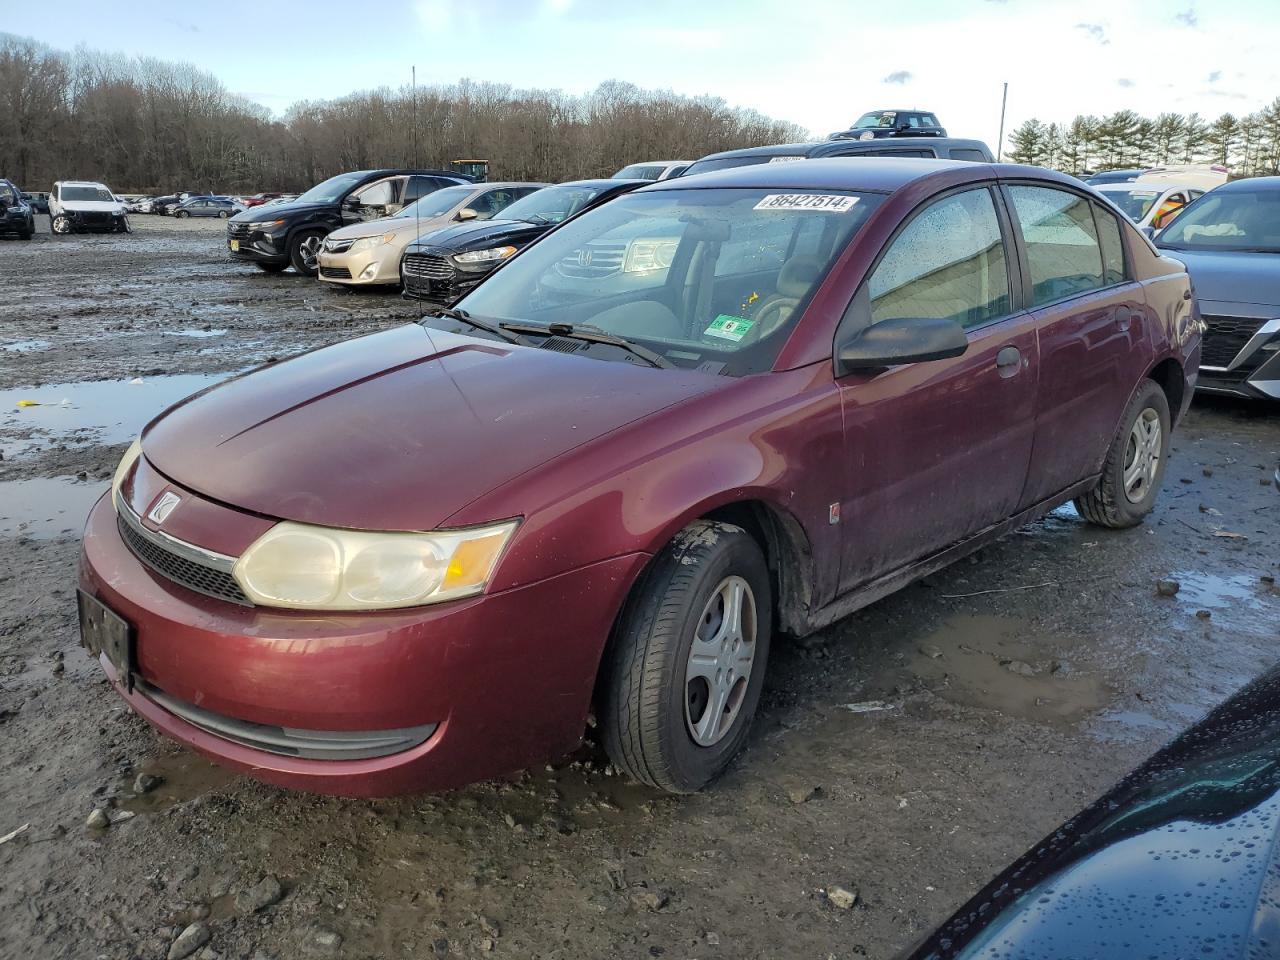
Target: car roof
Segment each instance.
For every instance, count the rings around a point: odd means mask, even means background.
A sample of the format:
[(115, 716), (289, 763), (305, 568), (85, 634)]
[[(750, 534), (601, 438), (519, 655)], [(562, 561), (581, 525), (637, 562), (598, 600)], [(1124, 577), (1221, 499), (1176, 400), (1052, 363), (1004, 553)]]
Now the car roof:
[(740, 157), (767, 156), (806, 156), (818, 151), (847, 150), (851, 148), (871, 150), (905, 149), (914, 145), (925, 146), (932, 148), (957, 147), (988, 150), (986, 144), (978, 140), (947, 137), (893, 137), (895, 138), (859, 140), (852, 138), (781, 144), (765, 145), (719, 152), (707, 155), (694, 162)]
[(1225, 192), (1234, 192), (1242, 190), (1252, 190), (1260, 188), (1266, 190), (1280, 190), (1280, 176), (1270, 176), (1266, 177), (1257, 177), (1240, 179), (1223, 184), (1213, 189), (1214, 194)]
[(1029, 165), (988, 163), (932, 158), (858, 157), (833, 157), (805, 160), (782, 164), (760, 164), (737, 167), (649, 184), (637, 192), (650, 192), (672, 189), (746, 188), (788, 190), (812, 190), (829, 189), (890, 193), (914, 182), (934, 178), (944, 178), (953, 184), (989, 179), (1034, 179), (1080, 191), (1085, 187), (1076, 179), (1056, 171)]
[(78, 180), (66, 180), (57, 182), (62, 185), (81, 186), (100, 186), (105, 187), (104, 183), (96, 181)]
[(596, 179), (589, 179), (569, 181), (557, 184), (550, 184), (549, 186), (595, 187), (602, 188), (631, 183), (642, 184), (654, 182), (649, 180), (635, 179), (594, 178)]

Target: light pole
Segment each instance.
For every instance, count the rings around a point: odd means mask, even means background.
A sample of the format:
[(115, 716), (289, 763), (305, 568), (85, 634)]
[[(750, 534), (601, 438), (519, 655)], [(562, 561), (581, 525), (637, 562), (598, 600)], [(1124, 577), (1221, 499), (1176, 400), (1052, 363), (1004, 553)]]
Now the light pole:
[(997, 149), (997, 162), (1001, 162), (1003, 147), (1003, 134), (1005, 122), (1005, 114), (1007, 102), (1008, 83), (1004, 81), (1003, 88), (1002, 101)]

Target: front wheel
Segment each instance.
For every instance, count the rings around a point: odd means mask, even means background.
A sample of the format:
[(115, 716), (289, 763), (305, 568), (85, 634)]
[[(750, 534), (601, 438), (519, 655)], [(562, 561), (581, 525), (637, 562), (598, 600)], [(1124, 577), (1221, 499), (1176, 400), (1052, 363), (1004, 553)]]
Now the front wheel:
[(291, 241), (289, 251), (291, 264), (298, 273), (312, 277), (316, 276), (318, 269), (318, 257), (325, 234), (321, 231), (315, 230), (299, 232)]
[(699, 521), (682, 531), (650, 564), (629, 597), (610, 643), (599, 690), (599, 716), (605, 748), (615, 765), (636, 779), (672, 793), (691, 793), (703, 787), (725, 769), (744, 744), (760, 698), (772, 630), (772, 595), (767, 567), (759, 546), (743, 529), (726, 523)]
[(1075, 500), (1074, 505), (1082, 517), (1092, 524), (1115, 529), (1131, 527), (1141, 523), (1153, 508), (1163, 479), (1171, 440), (1171, 416), (1167, 398), (1162, 388), (1153, 381), (1147, 380), (1132, 399), (1121, 422), (1120, 430), (1109, 448), (1098, 484), (1093, 490)]
[(178, 211), (173, 215), (177, 218), (185, 218), (189, 217), (189, 213), (186, 211)]
[(58, 235), (65, 235), (70, 233), (72, 229), (72, 222), (70, 217), (66, 215), (55, 215), (51, 221), (51, 232)]

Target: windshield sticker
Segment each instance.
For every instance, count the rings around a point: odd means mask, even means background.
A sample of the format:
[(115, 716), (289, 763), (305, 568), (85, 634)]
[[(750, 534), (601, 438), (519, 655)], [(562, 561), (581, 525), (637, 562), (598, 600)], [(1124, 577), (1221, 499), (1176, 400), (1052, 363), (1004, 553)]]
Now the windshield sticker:
[(712, 321), (704, 333), (704, 335), (732, 341), (736, 343), (742, 341), (753, 325), (753, 321), (740, 317), (722, 314)]
[(858, 197), (837, 195), (803, 194), (772, 194), (766, 196), (755, 205), (754, 210), (811, 210), (837, 212), (847, 212), (857, 203)]
[(770, 163), (780, 163), (800, 161), (800, 160), (807, 159), (803, 156), (797, 155), (781, 155), (772, 157), (767, 161)]
[(1152, 198), (1159, 195), (1159, 191), (1147, 190), (1134, 190), (1130, 195), (1135, 198)]

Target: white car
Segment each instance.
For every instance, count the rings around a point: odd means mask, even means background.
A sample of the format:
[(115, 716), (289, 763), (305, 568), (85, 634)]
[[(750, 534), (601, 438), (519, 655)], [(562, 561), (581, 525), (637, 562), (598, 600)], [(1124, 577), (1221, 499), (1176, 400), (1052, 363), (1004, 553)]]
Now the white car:
[(613, 175), (612, 179), (635, 179), (655, 181), (667, 180), (679, 176), (693, 161), (683, 160), (669, 161), (648, 161), (631, 164), (619, 170)]
[(110, 189), (101, 183), (88, 181), (62, 181), (55, 183), (49, 197), (49, 211), (52, 233), (59, 234), (87, 231), (112, 232), (132, 232), (127, 217), (124, 203), (115, 196)]
[(1219, 165), (1186, 165), (1151, 169), (1145, 172), (1132, 181), (1096, 185), (1095, 189), (1114, 204), (1139, 227), (1157, 230), (1169, 224), (1186, 205), (1229, 179), (1227, 167)]

